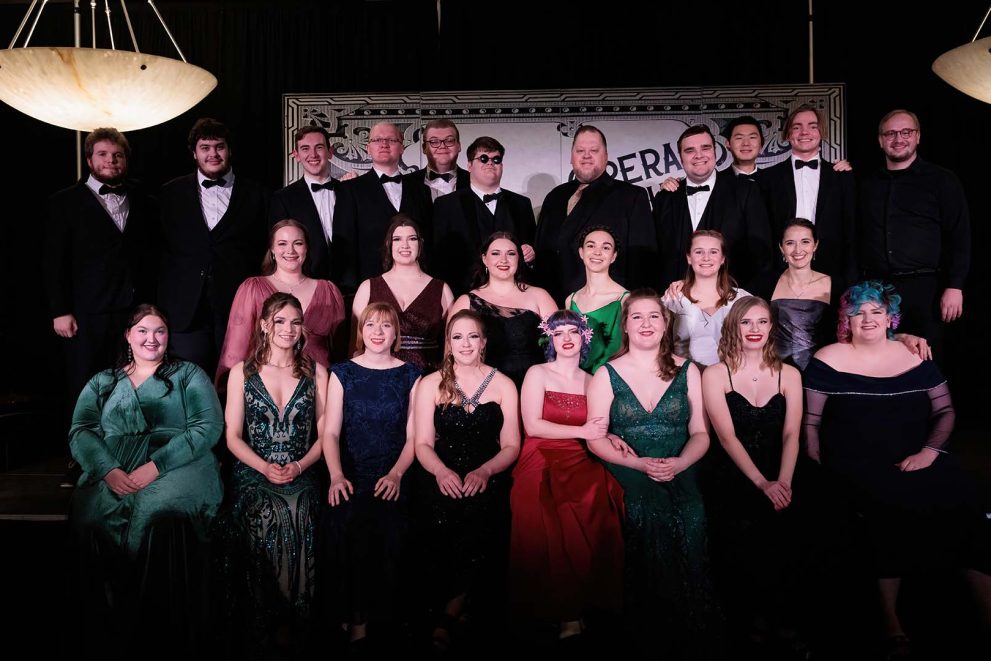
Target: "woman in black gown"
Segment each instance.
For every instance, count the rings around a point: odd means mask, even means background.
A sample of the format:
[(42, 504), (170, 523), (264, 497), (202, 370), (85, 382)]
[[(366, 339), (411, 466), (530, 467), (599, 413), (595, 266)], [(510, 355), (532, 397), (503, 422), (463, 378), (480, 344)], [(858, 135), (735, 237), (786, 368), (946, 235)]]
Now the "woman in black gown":
[(790, 572), (791, 538), (783, 513), (792, 505), (792, 482), (798, 454), (803, 392), (799, 370), (781, 362), (770, 339), (775, 330), (769, 305), (762, 299), (750, 296), (737, 301), (724, 322), (718, 350), (721, 362), (707, 368), (702, 376), (705, 405), (716, 437), (709, 455), (706, 487), (710, 547), (729, 622), (737, 628), (736, 635), (758, 641), (767, 637), (772, 619), (781, 625), (781, 578)]
[(451, 317), (446, 328), (444, 356), (440, 370), (423, 378), (414, 396), (415, 453), (423, 469), (416, 492), (422, 509), (419, 522), (426, 561), (423, 574), (429, 578), (432, 605), (440, 609), (432, 637), (435, 647), (447, 650), (452, 641), (452, 630), (464, 614), (466, 599), (472, 597), (473, 607), (494, 614), (500, 609), (493, 601), (506, 582), (506, 560), (509, 538), (509, 468), (520, 452), (520, 433), (517, 389), (511, 380), (483, 362), (486, 345), (484, 325), (478, 314), (464, 309)]
[(393, 619), (400, 582), (400, 565), (408, 530), (407, 489), (403, 488), (403, 478), (413, 461), (412, 424), (409, 403), (420, 369), (395, 357), (401, 345), (398, 313), (389, 303), (377, 302), (364, 307), (358, 319), (357, 356), (332, 367), (328, 387), (328, 414), (322, 446), (330, 477), (329, 504), (321, 521), (325, 548), (321, 553), (321, 586), (337, 617), (347, 623), (352, 644), (366, 639), (368, 622), (387, 627)]
[(470, 309), (479, 314), (485, 325), (487, 361), (511, 379), (519, 390), (529, 366), (544, 362), (543, 351), (539, 344), (542, 333), (538, 327), (540, 322), (559, 308), (545, 290), (525, 284), (525, 267), (521, 263), (522, 251), (516, 239), (508, 232), (495, 232), (483, 243), (473, 289), (456, 300), (449, 311), (449, 315), (461, 310)]
[(885, 638), (890, 657), (908, 656), (911, 647), (895, 607), (902, 576), (923, 569), (963, 568), (980, 596), (985, 617), (991, 614), (991, 547), (988, 521), (976, 505), (967, 481), (947, 446), (956, 419), (947, 383), (933, 362), (922, 360), (891, 338), (899, 320), (900, 298), (891, 286), (870, 280), (850, 288), (841, 299), (837, 342), (818, 351), (805, 373), (806, 409), (804, 422), (809, 456), (822, 465), (827, 477), (832, 508), (842, 507), (854, 520), (878, 580)]

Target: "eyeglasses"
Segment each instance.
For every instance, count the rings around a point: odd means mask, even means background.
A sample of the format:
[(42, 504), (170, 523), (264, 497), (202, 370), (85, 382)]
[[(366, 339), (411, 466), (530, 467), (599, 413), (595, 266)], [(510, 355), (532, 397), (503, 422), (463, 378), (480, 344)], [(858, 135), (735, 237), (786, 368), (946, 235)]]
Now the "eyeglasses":
[(483, 165), (488, 163), (491, 161), (494, 165), (498, 165), (502, 164), (503, 160), (503, 156), (499, 155), (491, 156), (491, 157), (486, 154), (480, 154), (482, 155), (476, 156), (474, 160), (477, 160), (483, 164)]
[(403, 141), (395, 138), (375, 138), (368, 141), (370, 144), (391, 146), (399, 144)]
[(430, 147), (435, 149), (441, 146), (449, 147), (453, 147), (458, 141), (456, 137), (450, 136), (444, 139), (434, 138), (425, 141)]
[(909, 128), (898, 130), (891, 130), (885, 131), (880, 134), (885, 140), (893, 140), (897, 135), (904, 139), (910, 138), (919, 129)]

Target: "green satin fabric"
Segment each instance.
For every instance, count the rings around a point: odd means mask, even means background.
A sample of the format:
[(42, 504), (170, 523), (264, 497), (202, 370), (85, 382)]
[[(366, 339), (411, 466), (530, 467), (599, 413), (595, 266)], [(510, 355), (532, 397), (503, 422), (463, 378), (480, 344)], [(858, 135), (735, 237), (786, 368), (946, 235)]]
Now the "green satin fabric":
[[(135, 389), (125, 375), (108, 370), (94, 376), (80, 394), (74, 413), (69, 436), (71, 454), (84, 470), (73, 496), (71, 519), (74, 528), (83, 534), (100, 534), (129, 554), (137, 553), (150, 525), (160, 518), (188, 518), (202, 534), (218, 511), (223, 494), (217, 462), (211, 450), (223, 433), (223, 414), (216, 394), (207, 375), (193, 363), (182, 363), (170, 378), (174, 387), (169, 394), (164, 382), (152, 376)], [(151, 484), (134, 494), (119, 496), (113, 493), (102, 478), (115, 467), (129, 472), (149, 461), (154, 462), (161, 473)]]
[(625, 293), (617, 300), (590, 312), (583, 312), (579, 309), (572, 296), (570, 308), (574, 312), (587, 318), (587, 323), (593, 332), (587, 356), (581, 363), (581, 368), (590, 374), (594, 374), (597, 369), (611, 359), (621, 346), (622, 338), (622, 332), (620, 315), (622, 306), (622, 300), (628, 295)]

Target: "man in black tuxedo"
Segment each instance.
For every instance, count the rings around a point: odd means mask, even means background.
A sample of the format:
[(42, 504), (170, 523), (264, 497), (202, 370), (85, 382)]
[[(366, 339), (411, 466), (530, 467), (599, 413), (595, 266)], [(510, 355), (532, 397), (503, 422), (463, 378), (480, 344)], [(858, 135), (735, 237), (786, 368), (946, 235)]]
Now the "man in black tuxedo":
[(702, 229), (717, 230), (723, 234), (730, 272), (743, 288), (757, 295), (767, 296), (771, 283), (769, 269), (772, 250), (769, 225), (757, 185), (746, 177), (738, 177), (729, 170), (716, 172), (715, 138), (707, 126), (695, 125), (686, 129), (678, 139), (678, 150), (686, 177), (673, 192), (662, 187), (654, 199), (654, 214), (663, 271), (662, 286), (685, 277), (687, 253), (693, 231)]
[(605, 135), (593, 125), (583, 125), (575, 134), (571, 154), (574, 179), (553, 188), (543, 200), (534, 241), (535, 254), (535, 282), (546, 289), (559, 304), (567, 295), (581, 287), (585, 280), (584, 266), (578, 254), (578, 241), (585, 227), (604, 224), (612, 230), (617, 242), (617, 258), (610, 270), (612, 277), (627, 287), (656, 286), (658, 279), (656, 240), (647, 190), (615, 179), (606, 174), (608, 159)]
[(383, 269), (381, 252), (384, 238), (392, 218), (398, 212), (406, 213), (420, 224), (425, 240), (430, 238), (429, 211), (424, 206), (423, 196), (417, 188), (419, 184), (401, 176), (399, 165), (404, 148), (403, 135), (393, 123), (381, 122), (371, 128), (367, 149), (373, 167), (363, 175), (340, 185), (335, 214), (335, 258), (341, 259), (341, 289), (353, 291), (363, 280), (381, 275)]
[(764, 143), (762, 130), (758, 120), (750, 116), (740, 116), (730, 121), (721, 133), (733, 158), (731, 170), (734, 175), (755, 179), (758, 171), (757, 161)]
[(463, 190), (469, 186), (469, 175), (467, 171), (457, 166), (457, 160), (461, 149), (459, 132), (454, 122), (448, 119), (443, 118), (432, 120), (425, 125), (421, 142), (423, 152), (427, 159), (427, 167), (403, 176), (418, 185), (413, 189), (420, 195), (423, 208), (430, 210), (438, 198), (458, 190)]
[(329, 136), (326, 130), (319, 126), (307, 126), (298, 130), (294, 137), (295, 146), (291, 154), (304, 170), (303, 177), (273, 194), (270, 213), (271, 224), (289, 218), (297, 220), (307, 228), (309, 238), (308, 255), (308, 276), (324, 279), (335, 279), (340, 274), (335, 271), (332, 256), (334, 215), (336, 203), (336, 191), (340, 182), (330, 177), (330, 159)]
[(122, 341), (128, 311), (138, 303), (154, 301), (157, 254), (157, 221), (151, 200), (127, 179), (130, 148), (126, 137), (113, 128), (98, 128), (85, 139), (85, 153), (90, 176), (55, 194), (49, 203), (45, 229), (44, 272), (54, 331), (63, 339), (67, 369), (70, 401), (74, 403), (84, 385), (97, 372), (113, 365)]
[(197, 166), (197, 172), (173, 180), (162, 187), (160, 202), (164, 243), (159, 279), (159, 301), (170, 320), (170, 350), (180, 357), (195, 363), (212, 375), (224, 337), (231, 305), (237, 289), (244, 279), (258, 273), (267, 246), (269, 198), (267, 192), (259, 185), (235, 174), (231, 167), (231, 152), (228, 127), (213, 119), (205, 118), (197, 121), (189, 134), (188, 145)]
[(770, 215), (775, 242), (779, 243), (785, 224), (793, 218), (806, 218), (815, 224), (819, 243), (812, 268), (831, 276), (833, 292), (840, 293), (857, 279), (856, 197), (854, 176), (845, 161), (835, 165), (820, 158), (820, 145), (826, 137), (826, 125), (819, 110), (809, 105), (800, 105), (790, 112), (782, 129), (782, 139), (790, 143), (792, 150), (791, 158), (763, 171), (759, 179)]
[(467, 149), (470, 185), (436, 200), (433, 217), (433, 235), (434, 275), (448, 283), (456, 297), (470, 290), (472, 268), (478, 259), (483, 241), (495, 231), (511, 232), (521, 244), (524, 259), (527, 264), (533, 263), (535, 255), (533, 245), (535, 230), (535, 218), (529, 198), (500, 187), (506, 148), (492, 137), (478, 137)]

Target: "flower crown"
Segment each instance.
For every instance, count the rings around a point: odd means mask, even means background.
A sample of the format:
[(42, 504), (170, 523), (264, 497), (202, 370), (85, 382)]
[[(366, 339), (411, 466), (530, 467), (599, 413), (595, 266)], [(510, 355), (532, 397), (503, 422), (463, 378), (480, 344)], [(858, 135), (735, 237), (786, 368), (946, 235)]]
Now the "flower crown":
[[(593, 329), (588, 326), (588, 319), (586, 315), (581, 315), (582, 327), (579, 327), (578, 332), (583, 337), (584, 344), (588, 345), (591, 341), (594, 334)], [(545, 336), (552, 337), (554, 329), (551, 329), (546, 318), (538, 324), (538, 328), (542, 331)]]

